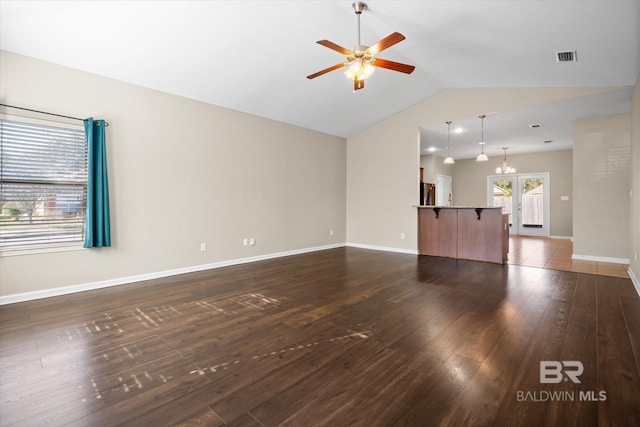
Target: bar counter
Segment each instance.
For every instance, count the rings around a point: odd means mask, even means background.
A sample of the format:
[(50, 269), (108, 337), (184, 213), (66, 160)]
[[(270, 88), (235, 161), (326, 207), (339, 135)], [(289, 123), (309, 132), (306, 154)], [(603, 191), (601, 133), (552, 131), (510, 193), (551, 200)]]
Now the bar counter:
[(418, 254), (498, 263), (502, 264), (508, 259), (509, 230), (508, 215), (502, 213), (502, 207), (484, 206), (430, 206), (421, 205), (415, 206), (418, 210)]

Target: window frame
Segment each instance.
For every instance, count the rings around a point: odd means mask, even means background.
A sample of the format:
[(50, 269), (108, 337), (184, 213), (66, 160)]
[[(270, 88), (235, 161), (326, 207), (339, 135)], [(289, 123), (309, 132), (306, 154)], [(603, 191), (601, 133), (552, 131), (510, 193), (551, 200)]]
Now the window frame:
[[(19, 115), (0, 112), (0, 120), (24, 124), (66, 129), (81, 132), (83, 136), (85, 163), (81, 182), (50, 179), (35, 179), (26, 178), (22, 180), (11, 178), (6, 179), (0, 175), (0, 184), (22, 184), (41, 185), (47, 187), (82, 187), (82, 191), (80, 215), (80, 219), (75, 221), (82, 224), (80, 236), (70, 241), (55, 241), (35, 243), (27, 243), (4, 246), (0, 246), (0, 257), (43, 253), (82, 250), (86, 229), (86, 197), (88, 180), (87, 167), (87, 148), (86, 137), (83, 123), (74, 122)], [(0, 244), (4, 238), (0, 233)], [(0, 232), (2, 223), (0, 221)]]

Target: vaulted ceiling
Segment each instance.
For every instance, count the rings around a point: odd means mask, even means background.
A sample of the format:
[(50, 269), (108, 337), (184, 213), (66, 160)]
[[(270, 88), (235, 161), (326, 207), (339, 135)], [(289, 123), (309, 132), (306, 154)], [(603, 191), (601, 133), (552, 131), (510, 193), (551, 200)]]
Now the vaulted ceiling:
[[(0, 48), (81, 70), (342, 137), (350, 136), (446, 88), (554, 87), (609, 86), (622, 88), (617, 92), (549, 106), (548, 110), (538, 111), (547, 122), (544, 127), (566, 133), (569, 121), (584, 116), (628, 111), (631, 90), (640, 72), (640, 0), (472, 1), (370, 1), (361, 18), (362, 45), (370, 45), (397, 30), (407, 39), (380, 53), (379, 57), (417, 66), (410, 75), (379, 68), (366, 82), (365, 88), (354, 93), (352, 84), (339, 69), (310, 81), (305, 76), (345, 60), (341, 54), (315, 43), (324, 38), (350, 49), (357, 44), (356, 18), (351, 1), (26, 1), (0, 0)], [(485, 120), (485, 130), (500, 128), (513, 141), (520, 141), (514, 120), (528, 122), (527, 110)], [(446, 124), (423, 123), (423, 149), (433, 146), (440, 153), (446, 144)], [(560, 63), (555, 60), (558, 51), (577, 51), (577, 62)], [(466, 126), (478, 139), (479, 119), (473, 116), (457, 126)], [(548, 136), (559, 143), (570, 143), (565, 136)], [(460, 151), (458, 157), (472, 156)]]

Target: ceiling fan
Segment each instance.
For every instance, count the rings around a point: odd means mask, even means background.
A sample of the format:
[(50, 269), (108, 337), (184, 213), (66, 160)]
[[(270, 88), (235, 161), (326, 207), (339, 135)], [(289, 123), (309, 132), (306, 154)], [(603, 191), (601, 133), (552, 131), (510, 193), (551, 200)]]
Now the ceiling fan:
[(376, 54), (396, 44), (405, 39), (403, 35), (397, 32), (392, 33), (371, 46), (366, 46), (361, 44), (360, 35), (360, 15), (367, 7), (366, 3), (359, 1), (355, 1), (352, 5), (357, 17), (357, 44), (351, 51), (328, 40), (319, 40), (317, 43), (340, 53), (346, 56), (346, 61), (332, 66), (307, 76), (308, 79), (312, 79), (342, 67), (347, 67), (345, 75), (354, 82), (354, 91), (364, 88), (364, 80), (370, 76), (373, 72), (375, 67), (384, 68), (409, 74), (413, 72), (414, 66), (374, 57)]

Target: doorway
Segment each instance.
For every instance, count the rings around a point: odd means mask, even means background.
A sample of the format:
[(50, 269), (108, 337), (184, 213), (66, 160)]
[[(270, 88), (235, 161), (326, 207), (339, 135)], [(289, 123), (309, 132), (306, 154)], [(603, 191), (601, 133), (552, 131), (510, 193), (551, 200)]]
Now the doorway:
[(436, 205), (441, 206), (452, 206), (452, 176), (442, 175), (438, 174), (436, 178)]
[(503, 212), (509, 215), (510, 234), (528, 236), (550, 237), (550, 187), (549, 173), (536, 173), (534, 174), (492, 175), (487, 177), (487, 205), (492, 206), (502, 206)]

